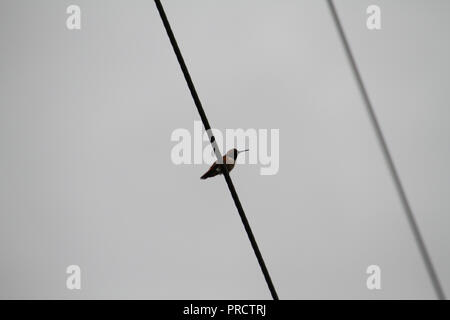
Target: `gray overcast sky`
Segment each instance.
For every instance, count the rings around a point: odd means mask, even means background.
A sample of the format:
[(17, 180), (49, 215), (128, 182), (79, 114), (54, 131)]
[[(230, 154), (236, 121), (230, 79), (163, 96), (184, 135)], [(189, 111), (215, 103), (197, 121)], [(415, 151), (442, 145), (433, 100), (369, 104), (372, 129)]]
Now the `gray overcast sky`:
[[(198, 180), (208, 165), (175, 165), (170, 161), (171, 134), (175, 128), (193, 129), (193, 122), (199, 118), (153, 1), (8, 1), (0, 3), (0, 298), (106, 298), (267, 299), (271, 298), (223, 178)], [(280, 129), (280, 170), (276, 176), (260, 176), (258, 165), (240, 165), (231, 174), (281, 299), (318, 298), (435, 298), (434, 293), (399, 201), (325, 1), (276, 1), (248, 0), (244, 1), (168, 0), (163, 3), (211, 123), (216, 128)], [(343, 0), (335, 2), (374, 106), (444, 288), (450, 294), (450, 219), (449, 120), (450, 57), (450, 1), (403, 0), (387, 1)], [(82, 291), (67, 291), (65, 267), (74, 263), (82, 268)], [(67, 5), (78, 4), (82, 11), (82, 30), (69, 32), (65, 26)], [(382, 31), (368, 31), (365, 25), (367, 5), (378, 4), (382, 11)], [(375, 263), (382, 269), (382, 290), (370, 292), (366, 287), (366, 268)]]

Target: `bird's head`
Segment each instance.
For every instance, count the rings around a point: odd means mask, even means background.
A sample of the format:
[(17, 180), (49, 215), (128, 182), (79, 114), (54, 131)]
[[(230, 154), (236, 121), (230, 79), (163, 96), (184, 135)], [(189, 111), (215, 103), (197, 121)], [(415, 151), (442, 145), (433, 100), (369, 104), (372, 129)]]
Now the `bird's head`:
[(238, 154), (245, 152), (247, 152), (249, 149), (242, 150), (240, 151), (235, 148), (233, 149), (232, 149), (227, 152), (227, 156), (233, 158), (233, 159), (237, 159)]

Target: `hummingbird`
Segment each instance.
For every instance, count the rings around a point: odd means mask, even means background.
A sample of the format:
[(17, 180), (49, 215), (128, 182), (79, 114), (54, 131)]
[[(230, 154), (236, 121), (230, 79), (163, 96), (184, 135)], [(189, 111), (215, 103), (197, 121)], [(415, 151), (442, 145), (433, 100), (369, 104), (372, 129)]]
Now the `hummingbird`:
[[(234, 168), (236, 159), (240, 153), (248, 151), (248, 149), (240, 151), (239, 151), (235, 148), (230, 150), (223, 156), (223, 162), (226, 166), (229, 172)], [(215, 161), (211, 166), (207, 172), (200, 177), (204, 180), (208, 178), (213, 177), (219, 174), (222, 174), (222, 166)]]

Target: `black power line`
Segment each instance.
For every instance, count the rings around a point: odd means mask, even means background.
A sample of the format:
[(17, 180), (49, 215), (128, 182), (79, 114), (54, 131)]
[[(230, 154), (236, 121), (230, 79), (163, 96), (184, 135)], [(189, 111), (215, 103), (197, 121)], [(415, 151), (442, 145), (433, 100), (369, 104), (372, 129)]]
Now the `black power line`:
[(332, 0), (327, 0), (330, 11), (342, 42), (348, 59), (366, 107), (367, 111), (381, 148), (387, 165), (406, 215), (408, 221), (428, 273), (438, 299), (444, 300), (445, 296), (437, 275), (414, 216), (410, 205), (394, 163), (372, 105), (355, 60), (335, 7)]
[(219, 163), (221, 164), (223, 174), (246, 231), (268, 286), (271, 294), (274, 300), (278, 300), (278, 296), (256, 241), (239, 199), (238, 195), (233, 184), (227, 168), (225, 164), (222, 160), (222, 156), (212, 133), (211, 128), (192, 80), (170, 25), (161, 3), (159, 0), (155, 0), (155, 3), (158, 10), (167, 33), (183, 73), (192, 96), (202, 121), (205, 129), (208, 134), (209, 139)]

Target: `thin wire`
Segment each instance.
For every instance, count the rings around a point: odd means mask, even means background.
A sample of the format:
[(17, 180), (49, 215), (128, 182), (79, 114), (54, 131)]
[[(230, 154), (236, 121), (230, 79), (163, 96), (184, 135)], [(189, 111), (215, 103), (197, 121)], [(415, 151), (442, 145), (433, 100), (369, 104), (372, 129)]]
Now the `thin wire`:
[(222, 156), (212, 133), (210, 125), (205, 113), (182, 55), (160, 0), (155, 0), (155, 3), (158, 10), (167, 33), (183, 73), (192, 96), (212, 146), (216, 156), (222, 167), (222, 171), (229, 189), (242, 221), (253, 249), (268, 286), (273, 299), (278, 301), (278, 296), (256, 241), (234, 186), (226, 166), (222, 161)]
[(429, 254), (426, 247), (405, 192), (388, 147), (367, 92), (352, 52), (335, 7), (333, 0), (327, 0), (328, 5), (335, 24), (344, 47), (352, 70), (357, 82), (360, 91), (366, 106), (367, 111), (377, 137), (390, 173), (399, 196), (411, 229), (428, 273), (438, 299), (444, 300), (445, 296)]

